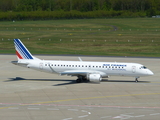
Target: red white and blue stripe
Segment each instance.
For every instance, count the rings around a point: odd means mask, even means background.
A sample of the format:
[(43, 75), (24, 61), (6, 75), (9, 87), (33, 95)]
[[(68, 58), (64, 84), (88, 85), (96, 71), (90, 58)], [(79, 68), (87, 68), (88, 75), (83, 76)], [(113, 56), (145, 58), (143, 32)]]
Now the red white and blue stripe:
[(24, 45), (20, 40), (21, 39), (14, 39), (14, 43), (16, 51), (17, 57), (20, 59), (33, 59), (33, 56), (32, 55)]

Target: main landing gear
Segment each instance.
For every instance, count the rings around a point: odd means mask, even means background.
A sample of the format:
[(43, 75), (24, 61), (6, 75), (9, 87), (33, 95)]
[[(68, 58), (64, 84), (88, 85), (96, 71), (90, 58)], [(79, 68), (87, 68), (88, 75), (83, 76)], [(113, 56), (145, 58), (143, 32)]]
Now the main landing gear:
[(87, 81), (86, 77), (82, 76), (76, 76), (79, 78), (75, 81), (78, 83), (82, 83), (81, 82)]

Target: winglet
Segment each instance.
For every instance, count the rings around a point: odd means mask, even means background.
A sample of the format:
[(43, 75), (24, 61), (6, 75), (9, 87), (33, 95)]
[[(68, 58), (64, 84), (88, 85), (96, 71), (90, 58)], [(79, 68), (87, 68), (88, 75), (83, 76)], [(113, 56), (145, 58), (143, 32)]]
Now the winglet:
[(79, 60), (79, 61), (83, 62), (81, 58), (79, 57), (78, 56)]

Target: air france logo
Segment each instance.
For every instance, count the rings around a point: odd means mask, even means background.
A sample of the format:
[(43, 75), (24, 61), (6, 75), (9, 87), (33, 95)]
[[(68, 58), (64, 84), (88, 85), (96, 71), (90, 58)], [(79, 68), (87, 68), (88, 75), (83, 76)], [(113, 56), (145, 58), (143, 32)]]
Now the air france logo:
[(123, 64), (103, 64), (103, 66), (107, 66), (120, 67), (127, 67), (127, 65)]

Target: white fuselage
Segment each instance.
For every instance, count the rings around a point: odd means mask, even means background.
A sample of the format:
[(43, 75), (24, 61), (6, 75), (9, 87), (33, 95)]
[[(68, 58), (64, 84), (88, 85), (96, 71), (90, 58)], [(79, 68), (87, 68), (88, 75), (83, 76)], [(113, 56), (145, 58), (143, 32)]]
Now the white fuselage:
[[(77, 72), (75, 71), (81, 72), (85, 71), (86, 72), (92, 73), (96, 73), (100, 74), (103, 79), (103, 77), (112, 76), (124, 76), (139, 77), (153, 75), (153, 72), (148, 69), (142, 65), (137, 63), (127, 63), (109, 62), (93, 62), (75, 61), (60, 61), (42, 60), (27, 60), (28, 65), (26, 67), (42, 71), (47, 72), (60, 74), (64, 72)], [(24, 64), (24, 61), (23, 62)]]

